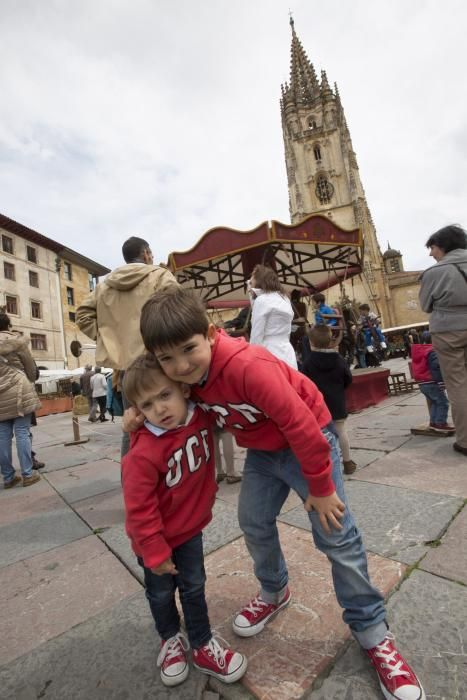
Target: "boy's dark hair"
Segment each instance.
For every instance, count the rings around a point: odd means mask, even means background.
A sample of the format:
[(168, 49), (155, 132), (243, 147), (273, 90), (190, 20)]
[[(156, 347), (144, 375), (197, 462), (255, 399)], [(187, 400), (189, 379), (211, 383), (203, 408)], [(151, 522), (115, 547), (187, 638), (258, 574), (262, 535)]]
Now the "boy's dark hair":
[(127, 264), (131, 263), (140, 258), (141, 258), (145, 250), (150, 248), (149, 244), (143, 239), (136, 237), (131, 237), (125, 241), (122, 247), (122, 254), (124, 259)]
[(332, 333), (331, 329), (328, 325), (322, 324), (313, 326), (308, 332), (309, 341), (312, 346), (318, 349), (326, 349), (330, 347), (332, 339)]
[(440, 229), (431, 235), (425, 244), (427, 248), (436, 245), (446, 253), (456, 249), (467, 249), (467, 235), (464, 229), (459, 225), (453, 224)]
[(363, 303), (358, 306), (359, 310), (365, 310), (370, 311), (370, 306), (368, 304), (364, 303)]
[(142, 393), (153, 388), (155, 375), (165, 375), (160, 365), (155, 356), (150, 353), (144, 353), (136, 358), (125, 371), (123, 383), (123, 390), (125, 397), (131, 405), (135, 405)]
[(9, 317), (4, 311), (0, 311), (0, 331), (2, 331), (9, 330), (11, 326), (11, 322)]
[(285, 291), (280, 282), (277, 272), (270, 267), (265, 265), (257, 264), (252, 271), (252, 277), (255, 276), (255, 286), (267, 292), (278, 292), (284, 295)]
[(191, 291), (176, 285), (172, 285), (157, 292), (143, 305), (141, 316), (140, 329), (146, 349), (152, 353), (158, 348), (170, 347), (187, 341), (196, 334), (201, 334), (206, 337), (209, 325), (209, 321), (204, 304), (200, 298)]
[(312, 298), (316, 303), (321, 304), (325, 303), (325, 298), (324, 294), (320, 293), (315, 293)]

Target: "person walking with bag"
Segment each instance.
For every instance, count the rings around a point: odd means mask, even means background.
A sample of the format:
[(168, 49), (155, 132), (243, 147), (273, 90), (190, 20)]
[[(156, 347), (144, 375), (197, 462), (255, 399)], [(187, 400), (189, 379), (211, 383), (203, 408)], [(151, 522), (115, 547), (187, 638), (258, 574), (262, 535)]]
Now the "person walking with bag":
[[(5, 490), (18, 485), (29, 486), (40, 480), (40, 474), (33, 472), (32, 447), (30, 434), (31, 416), (41, 405), (33, 384), (36, 377), (36, 365), (28, 348), (28, 339), (17, 333), (12, 331), (10, 319), (6, 313), (0, 310), (0, 464)], [(21, 477), (16, 474), (12, 461), (12, 446), (13, 434), (15, 435), (17, 452), (21, 470)]]
[(105, 377), (101, 372), (101, 367), (95, 367), (95, 373), (91, 378), (90, 384), (92, 392), (93, 405), (90, 418), (92, 422), (98, 420), (96, 415), (97, 411), (97, 407), (99, 407), (99, 421), (104, 422), (109, 421), (105, 416), (107, 408), (107, 381)]
[(433, 346), (437, 354), (451, 406), (453, 420), (456, 431), (456, 442), (452, 445), (456, 451), (467, 456), (467, 235), (464, 229), (458, 225), (449, 225), (432, 234), (426, 242), (426, 247), (430, 249), (430, 255), (437, 261), (435, 265), (427, 269), (421, 276), (420, 302), (422, 310), (430, 314), (430, 328)]

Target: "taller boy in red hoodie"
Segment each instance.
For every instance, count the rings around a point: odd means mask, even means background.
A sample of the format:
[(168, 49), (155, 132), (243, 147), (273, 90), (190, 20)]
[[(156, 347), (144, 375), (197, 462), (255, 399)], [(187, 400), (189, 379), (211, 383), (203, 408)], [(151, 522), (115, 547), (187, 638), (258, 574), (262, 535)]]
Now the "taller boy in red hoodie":
[(223, 647), (221, 639), (212, 636), (205, 597), (205, 574), (201, 531), (211, 519), (216, 490), (212, 431), (207, 414), (187, 400), (189, 389), (170, 379), (163, 373), (154, 356), (139, 356), (125, 371), (124, 386), (125, 396), (144, 416), (144, 424), (132, 437), (130, 450), (122, 461), (122, 479), (126, 516), (126, 529), (139, 563), (143, 567), (147, 598), (162, 643), (157, 662), (161, 669), (161, 679), (165, 686), (174, 686), (184, 681), (188, 674), (187, 652), (190, 646), (180, 630), (180, 620), (174, 593), (178, 589), (194, 663), (198, 669), (227, 683), (233, 683), (244, 675), (247, 664), (245, 656)]
[(345, 504), (339, 453), (330, 415), (321, 395), (312, 382), (260, 346), (249, 345), (242, 339), (232, 339), (210, 324), (201, 300), (182, 288), (175, 288), (155, 293), (142, 309), (141, 330), (146, 348), (154, 353), (165, 372), (171, 379), (189, 384), (204, 408), (216, 414), (218, 424), (234, 434), (239, 445), (248, 448), (239, 503), (239, 521), (261, 585), (260, 593), (238, 613), (233, 623), (233, 630), (241, 636), (251, 636), (260, 632), (271, 618), (289, 603), (288, 574), (277, 531), (276, 520), (291, 488), (300, 495), (308, 512), (316, 545), (331, 560), (336, 597), (344, 610), (344, 619), (375, 667), (384, 697), (400, 700), (424, 700), (425, 695), (416, 676), (394, 646), (394, 638), (388, 633), (384, 603), (381, 595), (369, 582), (365, 550), (352, 516)]

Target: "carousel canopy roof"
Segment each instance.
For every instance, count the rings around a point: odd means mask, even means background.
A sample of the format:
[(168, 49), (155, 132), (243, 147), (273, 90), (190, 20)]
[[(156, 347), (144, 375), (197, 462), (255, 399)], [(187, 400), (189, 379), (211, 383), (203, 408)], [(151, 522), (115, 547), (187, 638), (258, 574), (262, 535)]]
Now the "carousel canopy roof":
[(172, 253), (169, 257), (169, 267), (182, 285), (197, 290), (210, 307), (242, 306), (246, 298), (246, 282), (256, 264), (268, 264), (276, 270), (282, 283), (287, 290), (300, 289), (305, 293), (320, 291), (362, 272), (363, 243), (360, 229), (344, 230), (325, 216), (312, 215), (295, 225), (288, 225), (277, 221), (265, 222), (249, 232), (222, 227), (210, 229), (189, 251)]

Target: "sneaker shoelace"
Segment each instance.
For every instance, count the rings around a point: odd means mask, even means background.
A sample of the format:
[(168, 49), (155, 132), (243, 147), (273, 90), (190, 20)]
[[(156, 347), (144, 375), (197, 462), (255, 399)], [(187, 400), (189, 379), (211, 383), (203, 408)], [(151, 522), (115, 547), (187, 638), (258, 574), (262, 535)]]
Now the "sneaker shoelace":
[(399, 676), (408, 676), (410, 675), (408, 671), (403, 669), (402, 667), (404, 663), (402, 659), (396, 661), (396, 657), (399, 655), (397, 649), (391, 648), (389, 646), (394, 640), (394, 636), (390, 635), (387, 635), (384, 641), (379, 645), (377, 645), (375, 655), (376, 656), (383, 659), (384, 663), (380, 664), (382, 668), (389, 669), (391, 671), (387, 674), (389, 679)]
[(222, 669), (225, 668), (226, 663), (225, 659), (228, 652), (228, 648), (223, 648), (222, 644), (228, 647), (228, 642), (224, 639), (218, 635), (217, 636), (213, 636), (206, 646), (207, 652), (215, 661), (218, 666)]
[(178, 634), (170, 638), (163, 646), (157, 658), (157, 665), (161, 666), (164, 662), (172, 660), (189, 649), (189, 645), (187, 639), (180, 632)]
[(263, 612), (261, 611), (270, 605), (258, 596), (257, 596), (247, 605), (245, 606), (244, 611), (252, 613), (256, 618), (257, 613)]

